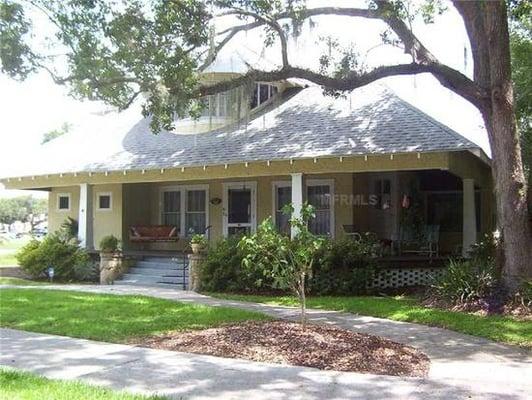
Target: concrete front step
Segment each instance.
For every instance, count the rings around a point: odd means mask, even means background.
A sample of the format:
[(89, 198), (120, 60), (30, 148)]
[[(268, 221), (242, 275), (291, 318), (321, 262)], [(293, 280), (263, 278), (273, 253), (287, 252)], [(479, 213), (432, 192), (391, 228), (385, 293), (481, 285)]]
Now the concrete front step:
[(150, 280), (163, 280), (167, 279), (176, 280), (183, 280), (183, 278), (187, 278), (187, 276), (182, 274), (181, 275), (175, 274), (163, 274), (165, 275), (160, 274), (152, 275), (142, 274), (130, 273), (128, 272), (122, 276), (122, 279), (127, 280), (127, 279)]
[(168, 275), (175, 275), (180, 276), (186, 273), (184, 268), (152, 268), (138, 267), (134, 266), (128, 269), (128, 273), (146, 275), (153, 275), (157, 276)]
[(115, 285), (139, 286), (146, 287), (168, 288), (172, 288), (178, 290), (186, 290), (186, 286), (180, 283), (181, 284), (176, 284), (170, 283), (172, 284), (164, 283), (154, 283), (148, 284), (140, 282), (129, 281), (127, 282), (121, 281), (117, 280), (119, 281), (115, 281)]
[(123, 284), (130, 284), (134, 283), (139, 284), (146, 284), (148, 285), (162, 283), (181, 285), (186, 284), (188, 280), (187, 278), (183, 279), (183, 277), (167, 277), (155, 276), (157, 277), (150, 276), (146, 276), (135, 274), (125, 274), (121, 279), (116, 281), (117, 283), (119, 282)]
[(147, 262), (152, 262), (160, 264), (163, 263), (168, 263), (172, 264), (177, 262), (180, 263), (186, 262), (187, 258), (186, 256), (181, 255), (177, 255), (173, 257), (145, 257), (141, 260)]
[(185, 264), (180, 262), (162, 262), (142, 261), (136, 261), (134, 265), (135, 267), (139, 267), (153, 269), (164, 269), (162, 270), (184, 268)]

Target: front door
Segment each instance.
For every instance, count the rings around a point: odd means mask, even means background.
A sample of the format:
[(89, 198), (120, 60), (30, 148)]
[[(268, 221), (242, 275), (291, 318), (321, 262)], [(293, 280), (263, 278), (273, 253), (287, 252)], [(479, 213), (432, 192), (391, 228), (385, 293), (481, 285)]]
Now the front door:
[(241, 183), (230, 183), (224, 184), (224, 195), (223, 226), (224, 236), (242, 235), (255, 232), (256, 224), (256, 182), (243, 182)]

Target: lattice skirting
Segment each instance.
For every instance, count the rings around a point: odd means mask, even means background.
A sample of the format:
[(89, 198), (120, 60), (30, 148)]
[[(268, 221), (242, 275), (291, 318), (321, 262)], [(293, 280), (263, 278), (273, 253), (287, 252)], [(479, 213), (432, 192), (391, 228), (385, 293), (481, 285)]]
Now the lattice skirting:
[(428, 286), (433, 278), (441, 276), (445, 270), (445, 268), (429, 267), (424, 268), (395, 268), (379, 269), (376, 273), (372, 282), (368, 287), (375, 288), (397, 288), (411, 286)]

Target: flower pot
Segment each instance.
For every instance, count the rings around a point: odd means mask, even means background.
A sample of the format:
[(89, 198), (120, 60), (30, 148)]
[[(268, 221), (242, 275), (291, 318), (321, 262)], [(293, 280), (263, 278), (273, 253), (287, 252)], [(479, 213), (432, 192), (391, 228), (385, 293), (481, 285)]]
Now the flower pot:
[(191, 244), (192, 252), (195, 254), (199, 254), (201, 252), (203, 245), (199, 243), (193, 243)]

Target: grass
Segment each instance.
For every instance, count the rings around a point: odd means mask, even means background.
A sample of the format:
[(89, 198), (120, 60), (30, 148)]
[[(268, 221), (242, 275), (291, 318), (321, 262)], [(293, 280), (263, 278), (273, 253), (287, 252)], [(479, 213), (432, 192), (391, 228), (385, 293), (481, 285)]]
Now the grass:
[(87, 399), (96, 400), (163, 400), (165, 397), (135, 395), (81, 383), (76, 381), (71, 381), (53, 380), (41, 377), (37, 375), (10, 369), (2, 368), (0, 371), (0, 398), (4, 399), (19, 400), (83, 400)]
[(33, 286), (46, 285), (47, 283), (48, 282), (34, 281), (25, 279), (10, 277), (0, 277), (0, 285), (14, 285), (29, 286)]
[(25, 237), (23, 238), (10, 240), (8, 241), (0, 241), (0, 268), (8, 266), (15, 266), (19, 264), (15, 257), (16, 252), (28, 242), (29, 238)]
[[(532, 321), (522, 320), (513, 317), (496, 315), (490, 316), (484, 316), (424, 307), (415, 299), (401, 296), (393, 297), (361, 296), (349, 297), (340, 297), (324, 296), (307, 298), (307, 307), (319, 309), (340, 311), (389, 319), (397, 321), (413, 322), (425, 325), (441, 327), (463, 333), (486, 338), (495, 341), (532, 348)], [(265, 296), (222, 294), (211, 294), (215, 297), (226, 299), (255, 302), (275, 305), (298, 306), (297, 298), (290, 296)]]
[(0, 268), (3, 267), (8, 267), (17, 266), (18, 262), (15, 257), (15, 253), (3, 253), (5, 254), (0, 254)]
[(10, 288), (0, 290), (0, 326), (22, 330), (119, 343), (127, 342), (132, 339), (177, 330), (202, 329), (247, 320), (266, 320), (270, 318), (264, 314), (224, 307), (214, 307), (202, 305), (182, 303), (142, 296), (125, 296), (101, 294), (93, 294), (70, 291), (38, 289), (22, 289)]

